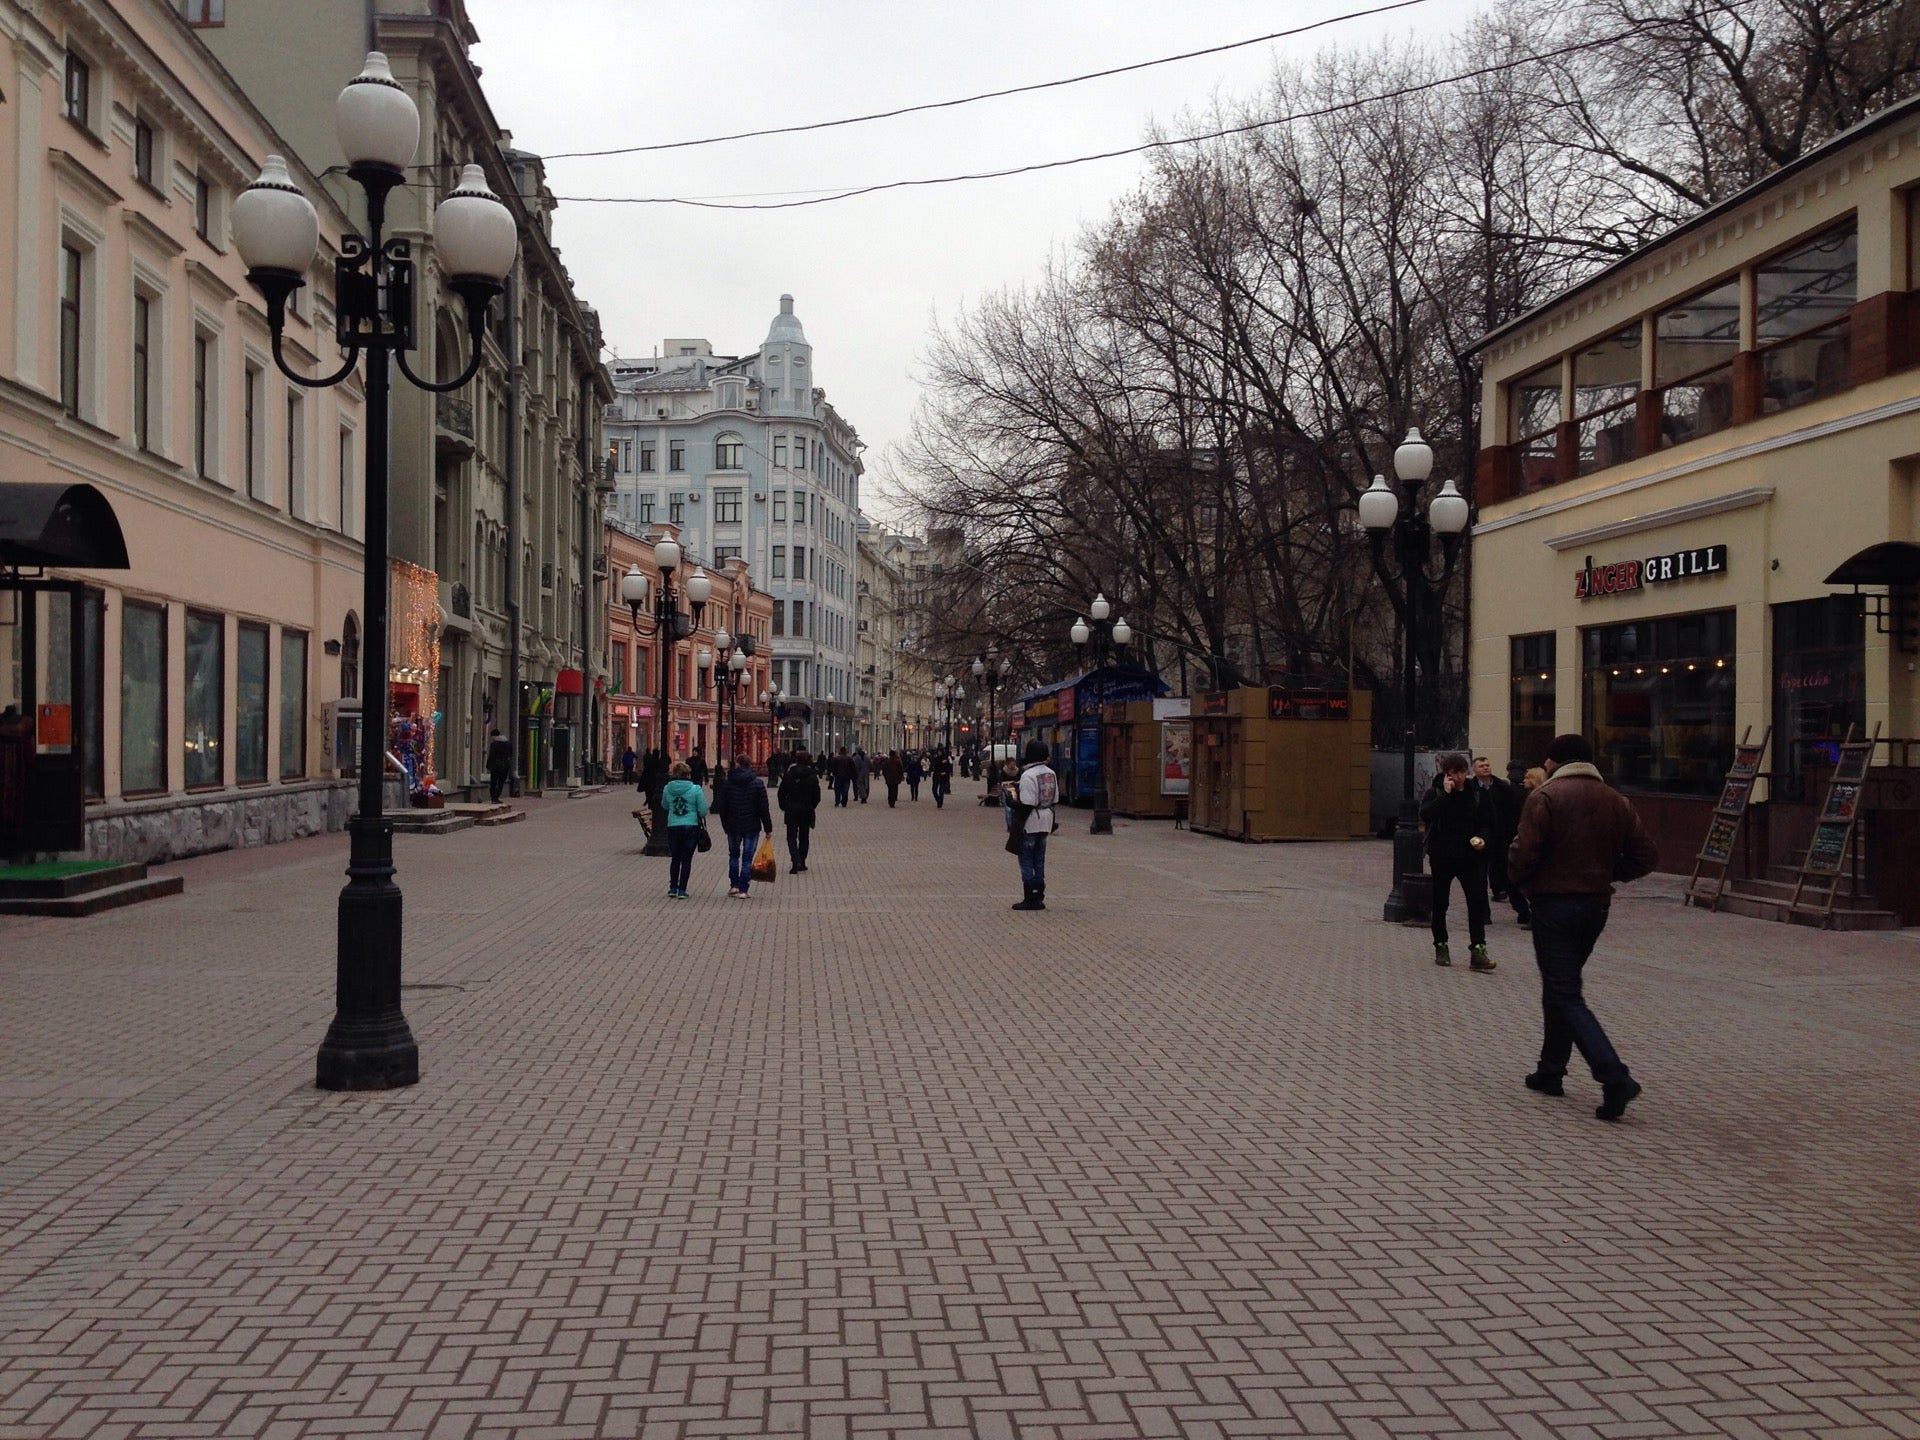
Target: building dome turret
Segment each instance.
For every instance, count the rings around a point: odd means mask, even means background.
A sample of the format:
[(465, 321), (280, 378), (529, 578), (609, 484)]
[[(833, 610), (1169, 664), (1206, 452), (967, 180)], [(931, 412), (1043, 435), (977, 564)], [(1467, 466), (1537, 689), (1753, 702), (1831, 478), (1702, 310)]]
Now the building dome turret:
[(780, 298), (780, 312), (773, 320), (768, 333), (766, 344), (770, 346), (785, 342), (803, 345), (807, 343), (803, 328), (794, 311), (794, 300), (792, 294), (783, 294)]

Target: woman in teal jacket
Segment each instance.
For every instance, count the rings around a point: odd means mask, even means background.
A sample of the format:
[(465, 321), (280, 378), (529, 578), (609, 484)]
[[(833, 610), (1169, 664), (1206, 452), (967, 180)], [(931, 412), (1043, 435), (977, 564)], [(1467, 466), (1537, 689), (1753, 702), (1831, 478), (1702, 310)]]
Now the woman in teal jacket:
[(709, 812), (705, 789), (691, 780), (691, 770), (688, 762), (680, 761), (671, 766), (669, 781), (662, 791), (662, 805), (667, 821), (667, 838), (670, 856), (668, 898), (688, 898), (687, 885), (700, 831)]

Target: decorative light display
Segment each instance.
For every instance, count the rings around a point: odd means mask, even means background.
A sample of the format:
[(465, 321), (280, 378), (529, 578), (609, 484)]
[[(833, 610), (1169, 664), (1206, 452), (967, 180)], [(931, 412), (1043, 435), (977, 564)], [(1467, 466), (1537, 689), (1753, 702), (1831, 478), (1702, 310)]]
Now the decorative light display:
[(423, 773), (437, 775), (433, 749), (435, 726), (430, 722), (439, 710), (437, 689), (440, 666), (440, 637), (444, 616), (438, 604), (438, 576), (418, 565), (398, 559), (391, 561), (390, 612), (390, 682), (418, 685), (421, 717), (427, 721), (423, 746)]

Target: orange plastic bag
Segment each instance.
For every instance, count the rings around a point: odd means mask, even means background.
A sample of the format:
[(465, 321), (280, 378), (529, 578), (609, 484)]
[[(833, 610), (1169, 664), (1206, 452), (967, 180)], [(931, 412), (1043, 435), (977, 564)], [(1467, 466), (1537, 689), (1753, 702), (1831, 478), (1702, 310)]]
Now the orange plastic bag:
[(750, 872), (751, 878), (756, 881), (771, 882), (777, 878), (777, 870), (772, 835), (764, 835), (753, 859)]

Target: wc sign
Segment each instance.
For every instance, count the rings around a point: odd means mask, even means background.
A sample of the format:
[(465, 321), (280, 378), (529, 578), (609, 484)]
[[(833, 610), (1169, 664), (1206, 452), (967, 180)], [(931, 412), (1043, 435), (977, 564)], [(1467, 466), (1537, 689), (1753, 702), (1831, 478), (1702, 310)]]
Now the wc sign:
[(1637, 591), (1649, 584), (1660, 584), (1726, 573), (1728, 546), (1721, 544), (1660, 555), (1627, 560), (1596, 566), (1589, 554), (1583, 569), (1576, 573), (1576, 599), (1585, 600)]

